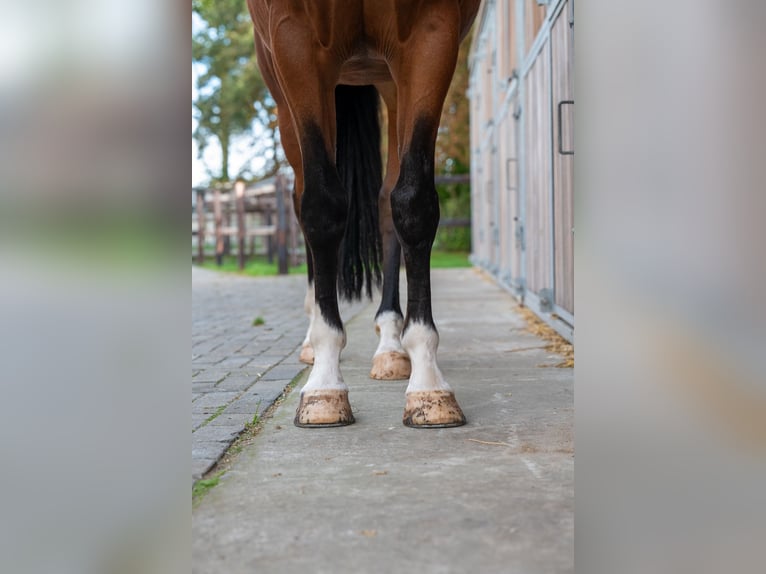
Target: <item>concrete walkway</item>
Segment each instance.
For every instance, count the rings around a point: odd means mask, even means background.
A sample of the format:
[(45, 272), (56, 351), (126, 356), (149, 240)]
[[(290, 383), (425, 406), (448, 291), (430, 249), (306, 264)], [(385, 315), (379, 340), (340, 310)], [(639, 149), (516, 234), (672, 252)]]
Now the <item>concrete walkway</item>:
[(514, 299), (472, 269), (436, 270), (433, 274), (434, 314), (441, 337), (439, 362), (468, 419), (468, 425), (456, 429), (415, 430), (401, 424), (406, 382), (370, 381), (368, 374), (376, 342), (372, 319), (377, 305), (370, 303), (346, 325), (349, 343), (343, 354), (342, 367), (357, 423), (346, 428), (300, 429), (291, 424), (299, 396), (298, 388), (275, 412), (255, 441), (241, 452), (229, 470), (193, 511), (193, 573), (421, 572), (550, 573), (573, 572), (573, 371), (553, 367), (561, 358), (544, 351), (545, 343), (524, 330), (524, 320), (514, 312)]

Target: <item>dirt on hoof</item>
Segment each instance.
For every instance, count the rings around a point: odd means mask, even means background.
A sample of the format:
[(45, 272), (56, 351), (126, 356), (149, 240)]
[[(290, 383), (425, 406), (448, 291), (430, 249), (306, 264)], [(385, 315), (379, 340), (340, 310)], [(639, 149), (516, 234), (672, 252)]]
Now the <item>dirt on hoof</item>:
[(349, 425), (355, 422), (348, 399), (348, 391), (334, 390), (327, 391), (311, 391), (301, 394), (300, 402), (297, 408), (294, 424), (299, 427), (311, 428), (316, 427), (332, 427)]
[(465, 417), (452, 391), (421, 391), (406, 393), (406, 404), (403, 419), (403, 425), (415, 428), (440, 428), (461, 426), (466, 423)]
[(411, 372), (411, 363), (409, 358), (406, 354), (395, 352), (388, 352), (377, 355), (373, 359), (373, 363), (370, 378), (378, 380), (404, 380), (409, 379)]

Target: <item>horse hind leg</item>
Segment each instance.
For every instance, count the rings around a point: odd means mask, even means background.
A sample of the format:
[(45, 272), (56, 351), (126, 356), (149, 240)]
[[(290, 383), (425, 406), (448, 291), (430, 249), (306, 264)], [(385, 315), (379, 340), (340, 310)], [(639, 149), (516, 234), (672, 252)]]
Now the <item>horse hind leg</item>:
[(373, 357), (372, 366), (370, 377), (377, 380), (404, 380), (410, 377), (412, 368), (410, 358), (401, 343), (401, 335), (403, 320), (401, 316), (392, 311), (387, 311), (378, 315), (375, 320), (375, 329), (380, 338), (378, 346)]
[(340, 354), (346, 343), (346, 337), (338, 307), (336, 284), (337, 270), (337, 251), (344, 232), (346, 213), (346, 197), (323, 140), (317, 137), (318, 131), (308, 126), (304, 146), (304, 165), (313, 164), (317, 176), (306, 182), (302, 202), (301, 215), (305, 236), (309, 244), (314, 266), (314, 303), (309, 338), (314, 357), (314, 364), (306, 384), (301, 391), (301, 397), (294, 423), (301, 427), (341, 426), (353, 423), (354, 419), (348, 399), (348, 388), (344, 381), (339, 368)]
[[(315, 297), (313, 279), (313, 275), (310, 270), (309, 275), (309, 280), (304, 301), (304, 310), (309, 319), (309, 325), (304, 339), (302, 343), (301, 351), (298, 359), (305, 364), (314, 365), (314, 351), (311, 342), (311, 333), (314, 321), (315, 305), (314, 299)], [(308, 264), (310, 268), (311, 263)]]
[[(296, 218), (300, 223), (300, 203), (299, 199), (302, 195), (304, 186), (303, 169), (299, 142), (289, 113), (278, 114), (278, 123), (282, 148), (294, 172), (293, 206)], [(255, 42), (259, 68), (262, 76), (277, 104), (278, 108), (284, 110), (288, 108), (287, 102), (277, 79), (277, 74), (271, 53), (267, 50), (256, 31)], [(314, 304), (313, 271), (311, 255), (307, 248), (308, 282), (306, 296), (304, 302), (304, 309), (309, 319), (309, 325), (302, 346), (299, 358), (301, 362), (308, 364), (314, 364), (314, 353), (310, 341), (310, 335), (314, 317)]]
[(394, 64), (398, 86), (398, 140), (401, 153), (399, 177), (391, 196), (392, 215), (401, 243), (406, 265), (408, 289), (407, 313), (401, 342), (412, 363), (412, 371), (407, 389), (403, 424), (418, 428), (449, 427), (464, 425), (466, 420), (451, 388), (444, 378), (436, 362), (439, 337), (432, 318), (430, 276), (430, 255), (439, 220), (439, 204), (434, 182), (434, 161), (435, 143), (441, 111), (457, 58), (459, 13), (436, 4), (431, 9), (440, 11), (434, 15), (424, 8), (420, 15), (421, 20), (414, 23), (406, 48)]
[(340, 353), (347, 341), (338, 307), (337, 292), (337, 254), (346, 226), (348, 201), (335, 165), (336, 134), (334, 88), (336, 79), (327, 70), (307, 68), (304, 62), (311, 62), (315, 49), (309, 26), (298, 20), (282, 19), (272, 34), (274, 60), (282, 89), (295, 125), (301, 151), (301, 162), (304, 179), (302, 194), (295, 199), (300, 203), (300, 222), (312, 257), (314, 276), (314, 309), (309, 338), (314, 354), (314, 365), (302, 391), (293, 424), (300, 427), (323, 427), (349, 425), (355, 420), (348, 399), (348, 389), (339, 368)]
[(388, 164), (386, 168), (386, 176), (379, 196), (379, 220), (383, 249), (383, 286), (381, 300), (375, 319), (375, 329), (379, 337), (379, 343), (372, 360), (371, 378), (381, 380), (396, 380), (409, 379), (411, 372), (411, 362), (401, 343), (403, 319), (399, 298), (399, 279), (401, 248), (394, 227), (391, 211), (390, 194), (397, 181), (399, 171), (397, 146), (396, 115), (396, 99), (395, 88), (391, 83), (377, 86), (386, 104), (388, 112)]

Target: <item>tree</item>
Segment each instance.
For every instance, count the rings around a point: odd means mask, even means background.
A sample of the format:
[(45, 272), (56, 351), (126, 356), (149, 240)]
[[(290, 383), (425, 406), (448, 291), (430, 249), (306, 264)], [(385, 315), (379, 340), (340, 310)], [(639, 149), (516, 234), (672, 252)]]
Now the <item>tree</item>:
[(437, 138), (435, 159), (437, 173), (445, 175), (454, 175), (468, 173), (470, 168), (470, 103), (467, 97), (468, 81), (468, 57), (472, 34), (462, 42), (460, 47), (455, 71), (444, 104), (441, 116), (439, 131)]
[(232, 144), (236, 137), (252, 133), (254, 122), (258, 123), (256, 149), (267, 158), (267, 171), (274, 172), (279, 168), (280, 160), (274, 148), (276, 141), (276, 106), (268, 91), (256, 64), (252, 24), (244, 0), (192, 0), (192, 9), (206, 24), (192, 36), (192, 56), (200, 71), (197, 81), (197, 97), (193, 104), (197, 125), (192, 137), (197, 141), (200, 157), (211, 139), (218, 140), (222, 154), (222, 163), (219, 175), (212, 178), (219, 181), (230, 181), (229, 161)]
[[(470, 103), (467, 97), (468, 81), (469, 77), (467, 61), (471, 42), (471, 34), (460, 46), (455, 72), (443, 107), (437, 139), (435, 157), (436, 173), (443, 175), (456, 175), (470, 173)], [(470, 216), (470, 184), (449, 184), (437, 186), (443, 218), (466, 218)], [(447, 250), (466, 251), (470, 249), (470, 230), (463, 227), (440, 229), (437, 235), (436, 244), (439, 249)]]

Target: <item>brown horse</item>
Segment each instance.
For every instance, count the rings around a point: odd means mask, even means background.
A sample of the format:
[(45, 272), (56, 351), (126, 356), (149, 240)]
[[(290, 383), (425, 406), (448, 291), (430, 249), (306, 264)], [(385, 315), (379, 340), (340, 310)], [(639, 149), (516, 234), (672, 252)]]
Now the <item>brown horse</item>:
[[(442, 107), (455, 68), (459, 44), (469, 30), (481, 0), (248, 0), (260, 70), (278, 105), (282, 146), (295, 173), (295, 207), (310, 253), (307, 307), (312, 319), (301, 358), (315, 365), (302, 392), (294, 424), (304, 427), (337, 426), (354, 422), (338, 360), (346, 339), (338, 308), (338, 287), (346, 296), (359, 296), (364, 282), (370, 295), (373, 279), (379, 278), (378, 263), (382, 251), (383, 267), (382, 300), (374, 321), (381, 340), (373, 360), (372, 377), (379, 379), (409, 378), (403, 424), (415, 427), (447, 427), (465, 424), (464, 415), (436, 363), (438, 335), (432, 319), (429, 258), (440, 215), (434, 183), (434, 148)], [(388, 111), (388, 162), (382, 178), (378, 102), (381, 96)], [(400, 254), (403, 250), (408, 281), (407, 316), (403, 319), (398, 294)]]

